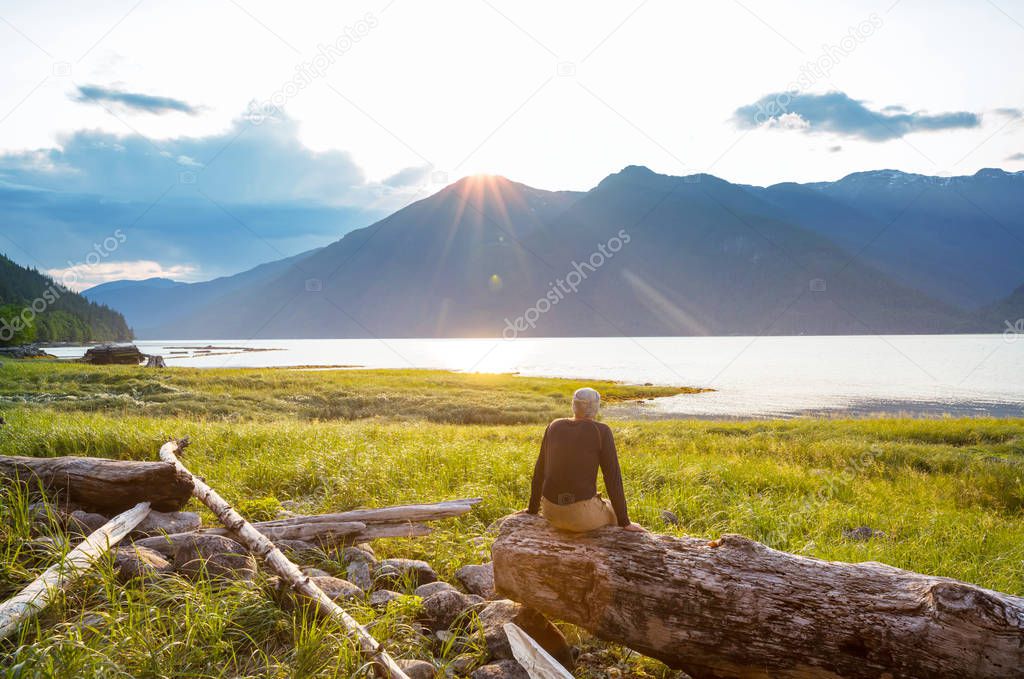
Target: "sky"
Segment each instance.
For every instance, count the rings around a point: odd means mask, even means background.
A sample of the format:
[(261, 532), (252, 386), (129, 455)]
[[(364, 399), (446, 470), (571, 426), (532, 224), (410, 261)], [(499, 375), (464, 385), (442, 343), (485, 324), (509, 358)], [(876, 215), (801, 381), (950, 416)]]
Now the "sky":
[(59, 277), (74, 269), (77, 288), (109, 280), (161, 276), (202, 281), (328, 243), (468, 174), (495, 173), (539, 188), (585, 190), (629, 164), (676, 176), (706, 171), (731, 181), (763, 185), (779, 182), (833, 180), (855, 171), (889, 168), (932, 175), (969, 175), (986, 166), (1024, 171), (1024, 0), (800, 2), (630, 0), (622, 2), (508, 2), (488, 0), (279, 3), (237, 0), (72, 2), (0, 2), (0, 252)]

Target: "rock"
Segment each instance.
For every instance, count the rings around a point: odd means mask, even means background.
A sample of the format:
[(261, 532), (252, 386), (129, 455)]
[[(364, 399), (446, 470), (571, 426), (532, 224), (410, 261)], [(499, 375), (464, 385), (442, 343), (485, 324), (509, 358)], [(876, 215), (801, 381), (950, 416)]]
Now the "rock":
[(118, 579), (123, 583), (135, 578), (143, 578), (173, 572), (173, 567), (164, 556), (155, 550), (143, 547), (129, 545), (120, 547), (115, 551), (114, 564)]
[(424, 561), (411, 559), (392, 558), (378, 562), (373, 578), (389, 588), (401, 587), (409, 581), (414, 588), (427, 583), (433, 582), (438, 579), (436, 574), (429, 564)]
[(400, 659), (395, 661), (406, 675), (411, 679), (434, 679), (436, 672), (434, 665), (427, 661), (419, 660)]
[(354, 584), (346, 580), (330, 576), (317, 576), (309, 578), (314, 582), (324, 591), (327, 596), (336, 601), (353, 598), (360, 598), (364, 596), (364, 592)]
[(318, 568), (307, 567), (301, 569), (303, 574), (311, 578), (316, 577), (331, 576), (328, 572)]
[(842, 530), (842, 534), (845, 538), (858, 541), (865, 541), (874, 538), (883, 538), (887, 535), (882, 531), (876, 530), (866, 526), (860, 526), (855, 528)]
[(372, 552), (367, 551), (358, 547), (349, 546), (341, 550), (340, 557), (343, 562), (347, 564), (356, 563), (365, 563), (372, 566), (377, 563), (376, 559)]
[(567, 669), (572, 670), (574, 664), (571, 648), (561, 632), (539, 612), (509, 600), (499, 600), (489, 604), (478, 614), (484, 629), (485, 639), (490, 657), (498, 659), (513, 658), (510, 645), (503, 627), (505, 623), (512, 622), (521, 628)]
[(661, 518), (666, 524), (671, 525), (679, 525), (679, 519), (677, 515), (673, 512), (669, 510), (662, 510), (660, 514)]
[(251, 580), (256, 573), (257, 565), (255, 558), (240, 544), (233, 540), (224, 536), (196, 534), (181, 544), (176, 550), (173, 560), (174, 570), (190, 578), (194, 578), (204, 571), (210, 576), (247, 580)]
[(297, 501), (288, 499), (290, 500), (284, 500), (279, 503), (282, 509), (287, 510), (295, 510), (299, 508), (299, 504)]
[(418, 596), (424, 599), (440, 591), (450, 590), (451, 591), (457, 591), (452, 585), (446, 582), (438, 580), (433, 582), (422, 585), (418, 587), (414, 590), (414, 595)]
[(108, 518), (100, 514), (87, 512), (82, 510), (76, 510), (70, 513), (68, 525), (69, 530), (83, 535), (87, 535), (98, 529), (108, 522)]
[(379, 590), (372, 593), (370, 597), (370, 603), (373, 608), (386, 608), (390, 602), (402, 598), (403, 594), (389, 590)]
[(439, 591), (426, 598), (422, 601), (419, 619), (433, 630), (442, 630), (451, 628), (458, 619), (466, 612), (480, 606), (483, 602), (482, 598), (472, 595), (467, 595), (453, 589)]
[(462, 654), (453, 659), (447, 666), (448, 671), (457, 676), (465, 676), (470, 674), (472, 670), (477, 666), (477, 658), (471, 654)]
[(202, 524), (199, 515), (193, 512), (163, 512), (151, 511), (135, 529), (131, 535), (138, 537), (189, 532), (198, 530)]
[(481, 565), (468, 565), (461, 568), (456, 572), (456, 577), (466, 590), (471, 593), (487, 599), (495, 598), (494, 572), (492, 562)]
[(280, 539), (273, 542), (286, 556), (293, 560), (300, 561), (307, 560), (318, 557), (321, 552), (315, 545), (306, 541), (289, 539)]
[(352, 562), (347, 565), (346, 574), (347, 579), (365, 591), (369, 591), (373, 589), (374, 581), (371, 571), (371, 564), (366, 562)]
[(471, 679), (530, 679), (529, 674), (521, 667), (517, 661), (510, 659), (504, 659), (496, 662), (484, 665), (477, 669), (470, 675)]

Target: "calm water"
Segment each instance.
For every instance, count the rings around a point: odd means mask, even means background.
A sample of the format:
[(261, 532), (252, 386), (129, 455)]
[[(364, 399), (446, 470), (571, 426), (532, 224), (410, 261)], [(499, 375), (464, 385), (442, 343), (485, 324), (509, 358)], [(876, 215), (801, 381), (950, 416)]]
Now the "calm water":
[[(373, 368), (438, 368), (483, 372), (517, 372), (525, 375), (613, 379), (627, 382), (710, 387), (714, 392), (660, 399), (625, 414), (653, 417), (761, 417), (812, 414), (865, 414), (881, 412), (936, 416), (946, 413), (958, 415), (1024, 416), (1024, 335), (946, 335), (938, 336), (886, 336), (667, 338), (473, 339), (138, 341), (141, 351), (164, 355), (170, 365), (203, 367), (354, 366)], [(85, 348), (63, 347), (50, 350), (61, 357), (80, 357)], [(242, 353), (241, 348), (275, 350)]]

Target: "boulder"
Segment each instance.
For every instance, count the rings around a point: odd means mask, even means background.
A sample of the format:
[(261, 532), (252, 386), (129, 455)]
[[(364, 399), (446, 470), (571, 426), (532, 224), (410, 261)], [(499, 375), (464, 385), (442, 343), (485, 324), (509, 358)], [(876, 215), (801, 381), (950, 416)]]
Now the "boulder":
[(530, 679), (530, 675), (513, 659), (504, 659), (496, 662), (484, 665), (477, 669), (470, 675), (471, 679)]
[(246, 580), (250, 580), (254, 577), (257, 567), (256, 559), (239, 543), (224, 536), (204, 534), (197, 534), (182, 541), (175, 552), (173, 560), (174, 570), (187, 577), (194, 578), (204, 571), (210, 576)]
[(485, 640), (490, 657), (497, 659), (508, 659), (513, 657), (507, 636), (503, 628), (504, 624), (511, 622), (520, 627), (564, 667), (571, 670), (574, 664), (571, 648), (562, 633), (540, 613), (521, 604), (508, 600), (498, 600), (489, 604), (478, 614), (484, 630)]
[(348, 580), (365, 591), (369, 591), (373, 589), (374, 581), (371, 570), (371, 564), (366, 562), (358, 561), (349, 563), (346, 570), (346, 576)]
[(428, 563), (421, 560), (392, 558), (380, 561), (377, 565), (374, 574), (374, 579), (387, 588), (400, 588), (408, 581), (414, 588), (438, 580), (437, 575)]
[(434, 679), (436, 672), (434, 665), (429, 662), (421, 660), (399, 659), (396, 662), (406, 675), (411, 679)]
[(199, 529), (201, 525), (199, 514), (192, 512), (163, 512), (151, 511), (143, 521), (137, 525), (132, 534), (135, 537), (191, 532)]
[(84, 535), (88, 535), (106, 524), (109, 519), (105, 516), (100, 514), (88, 512), (81, 510), (76, 510), (70, 513), (68, 523), (68, 527), (70, 531)]
[(374, 566), (377, 561), (372, 551), (367, 548), (365, 549), (361, 546), (349, 546), (341, 550), (340, 555), (341, 560), (346, 564), (357, 563), (365, 563)]
[(312, 577), (331, 576), (328, 572), (318, 568), (307, 567), (301, 569), (302, 573), (308, 577)]
[(483, 599), (477, 596), (464, 594), (453, 589), (438, 591), (422, 600), (419, 620), (434, 630), (447, 630), (466, 612), (479, 607), (484, 603)]
[(314, 576), (309, 578), (318, 585), (332, 600), (337, 601), (353, 598), (360, 598), (364, 596), (364, 592), (356, 585), (346, 580), (331, 576)]
[(402, 598), (403, 594), (389, 590), (379, 590), (372, 593), (370, 597), (370, 603), (373, 608), (386, 608), (390, 602)]
[(493, 564), (488, 563), (481, 565), (468, 565), (461, 568), (456, 572), (456, 577), (466, 590), (471, 593), (487, 599), (495, 599), (495, 590)]
[(173, 568), (170, 562), (161, 554), (154, 550), (143, 547), (130, 545), (119, 547), (114, 553), (114, 566), (118, 579), (123, 583), (135, 578), (151, 577), (156, 575), (173, 572)]
[(302, 561), (314, 558), (320, 555), (320, 550), (313, 544), (303, 540), (285, 539), (278, 539), (273, 542), (286, 556), (293, 560)]
[(446, 582), (438, 580), (427, 584), (421, 585), (414, 590), (414, 595), (425, 599), (426, 598), (438, 592), (447, 590), (452, 591), (457, 591), (452, 585)]

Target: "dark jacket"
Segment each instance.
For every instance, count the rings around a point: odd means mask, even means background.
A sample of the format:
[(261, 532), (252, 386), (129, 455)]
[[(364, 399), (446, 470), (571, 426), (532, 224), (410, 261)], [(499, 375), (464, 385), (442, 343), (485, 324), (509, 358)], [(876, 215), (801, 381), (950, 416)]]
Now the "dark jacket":
[(630, 523), (627, 511), (622, 478), (612, 431), (606, 424), (586, 419), (565, 419), (554, 420), (546, 429), (533, 475), (528, 513), (539, 512), (541, 495), (553, 503), (563, 505), (589, 499), (597, 495), (597, 470), (601, 470), (607, 491), (619, 524), (624, 527)]

